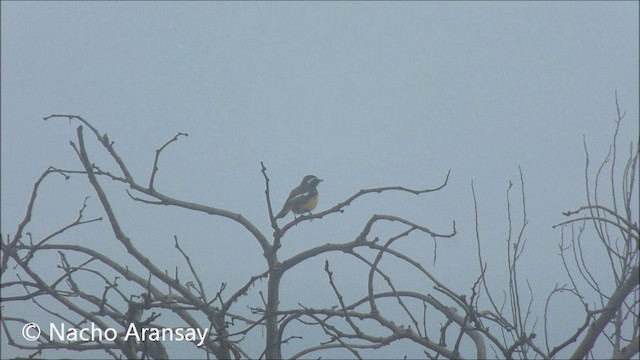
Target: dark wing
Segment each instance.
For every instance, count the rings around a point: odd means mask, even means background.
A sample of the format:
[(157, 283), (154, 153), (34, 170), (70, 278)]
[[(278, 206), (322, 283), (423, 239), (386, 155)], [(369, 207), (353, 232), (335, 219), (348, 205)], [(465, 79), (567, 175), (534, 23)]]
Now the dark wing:
[(276, 218), (281, 218), (285, 216), (290, 211), (292, 207), (304, 203), (309, 194), (309, 191), (305, 191), (300, 185), (291, 191), (287, 199), (284, 204), (282, 209), (276, 216)]
[(290, 196), (286, 203), (287, 207), (291, 208), (300, 206), (304, 204), (312, 197), (313, 193), (310, 191), (306, 191), (293, 195), (295, 196)]

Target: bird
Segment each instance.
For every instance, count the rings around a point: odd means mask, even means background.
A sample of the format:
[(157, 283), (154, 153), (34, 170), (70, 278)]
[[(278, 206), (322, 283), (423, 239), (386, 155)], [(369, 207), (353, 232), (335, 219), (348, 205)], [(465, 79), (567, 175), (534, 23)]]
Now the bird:
[(299, 186), (295, 187), (290, 193), (281, 210), (275, 217), (277, 219), (285, 217), (291, 210), (294, 214), (301, 214), (308, 213), (315, 208), (318, 202), (318, 192), (316, 188), (323, 180), (314, 175), (306, 175), (302, 180)]

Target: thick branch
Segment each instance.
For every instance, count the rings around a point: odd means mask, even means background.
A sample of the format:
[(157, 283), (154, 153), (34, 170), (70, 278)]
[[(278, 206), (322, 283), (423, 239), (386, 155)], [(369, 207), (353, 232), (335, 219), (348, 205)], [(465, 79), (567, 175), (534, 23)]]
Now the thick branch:
[(638, 285), (638, 279), (640, 275), (638, 266), (635, 266), (627, 278), (616, 290), (612, 295), (603, 312), (590, 327), (585, 337), (570, 358), (577, 359), (582, 359), (586, 357), (594, 345), (596, 340), (601, 334), (604, 329), (614, 317), (616, 312), (620, 307), (625, 299)]

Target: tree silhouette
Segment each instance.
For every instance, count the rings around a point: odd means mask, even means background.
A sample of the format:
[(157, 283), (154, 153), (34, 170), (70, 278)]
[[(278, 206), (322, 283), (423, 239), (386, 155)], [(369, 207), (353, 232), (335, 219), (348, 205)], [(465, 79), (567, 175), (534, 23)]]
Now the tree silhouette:
[[(455, 221), (442, 232), (395, 215), (372, 214), (352, 239), (311, 247), (289, 257), (279, 256), (286, 233), (343, 212), (352, 202), (377, 193), (408, 192), (422, 197), (446, 187), (451, 173), (444, 174), (443, 183), (421, 190), (398, 186), (363, 189), (324, 211), (301, 216), (285, 224), (277, 224), (272, 207), (267, 167), (261, 163), (271, 235), (240, 214), (224, 209), (170, 197), (154, 187), (162, 151), (188, 134), (180, 132), (157, 149), (149, 181), (136, 179), (108, 136), (78, 115), (49, 115), (45, 120), (66, 119), (79, 122), (75, 140), (71, 144), (81, 165), (80, 169), (47, 168), (35, 183), (24, 217), (13, 235), (2, 233), (2, 305), (16, 302), (42, 310), (69, 326), (58, 334), (51, 334), (46, 327), (35, 341), (27, 342), (15, 334), (33, 319), (2, 313), (2, 331), (10, 346), (33, 356), (49, 356), (51, 351), (61, 349), (107, 355), (114, 358), (166, 358), (179, 356), (164, 339), (124, 336), (130, 332), (181, 335), (201, 353), (203, 358), (270, 358), (332, 357), (339, 349), (341, 356), (366, 357), (370, 350), (396, 343), (411, 343), (430, 358), (491, 357), (505, 358), (558, 357), (589, 358), (598, 340), (609, 344), (614, 358), (629, 358), (639, 353), (638, 314), (639, 310), (637, 192), (638, 146), (631, 143), (622, 172), (617, 169), (617, 138), (623, 117), (619, 108), (611, 150), (593, 177), (585, 140), (585, 175), (587, 204), (564, 214), (568, 219), (557, 225), (561, 233), (559, 251), (570, 284), (557, 286), (546, 298), (543, 337), (537, 336), (535, 320), (531, 313), (533, 294), (529, 283), (518, 270), (519, 259), (525, 250), (527, 223), (525, 181), (520, 170), (520, 200), (523, 211), (519, 230), (511, 209), (513, 183), (507, 188), (508, 231), (506, 268), (509, 274), (503, 295), (491, 293), (486, 274), (487, 263), (483, 257), (475, 189), (471, 182), (475, 212), (478, 273), (467, 294), (458, 292), (430, 272), (414, 255), (403, 252), (395, 246), (412, 234), (421, 233), (429, 242), (456, 236)], [(160, 266), (139, 250), (105, 189), (105, 181), (123, 186), (131, 201), (148, 206), (170, 206), (223, 219), (241, 226), (260, 246), (266, 267), (237, 288), (229, 289), (226, 282), (212, 292), (206, 279), (180, 244), (178, 236), (173, 236), (175, 250), (184, 260), (185, 266), (172, 272)], [(75, 220), (47, 235), (35, 237), (27, 230), (34, 227), (32, 215), (42, 183), (50, 176), (85, 178), (101, 206), (102, 217), (86, 218), (87, 201), (86, 197)], [(298, 303), (298, 307), (282, 308), (280, 290), (283, 275), (297, 270), (305, 262), (325, 256), (324, 273), (334, 298), (332, 307), (314, 308)], [(105, 222), (115, 244), (121, 244), (130, 256), (126, 265), (87, 245), (55, 243), (64, 232)], [(551, 320), (546, 311), (560, 294), (570, 294), (584, 309), (584, 321), (576, 325), (577, 331), (564, 340), (548, 337)], [(340, 255), (367, 268), (366, 290), (357, 301), (347, 301), (332, 269), (333, 257)], [(410, 277), (431, 283), (431, 290), (406, 289), (380, 264), (389, 257), (413, 269)], [(598, 257), (607, 256), (610, 266), (608, 274), (590, 266), (591, 255), (584, 250), (584, 243), (596, 241), (602, 246)], [(87, 128), (118, 171), (97, 164), (98, 155), (90, 155), (85, 132)], [(80, 330), (92, 327), (99, 338), (83, 339)], [(242, 306), (242, 297), (258, 299), (262, 306)], [(379, 238), (373, 228), (388, 228), (392, 235)], [(207, 329), (204, 339), (190, 333), (189, 329)], [(303, 341), (305, 328), (314, 331), (311, 341)], [(608, 187), (603, 189), (602, 180), (608, 174)], [(608, 205), (601, 201), (603, 194), (611, 200)], [(57, 253), (57, 267), (49, 260)], [(266, 281), (265, 295), (258, 284)], [(263, 344), (256, 347), (256, 338)]]

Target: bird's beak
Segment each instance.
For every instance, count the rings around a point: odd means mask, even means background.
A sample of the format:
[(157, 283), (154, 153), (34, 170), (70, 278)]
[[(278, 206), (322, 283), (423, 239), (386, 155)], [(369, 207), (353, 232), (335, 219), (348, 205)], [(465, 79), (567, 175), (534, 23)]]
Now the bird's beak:
[(325, 181), (322, 179), (318, 179), (318, 183), (319, 182)]

